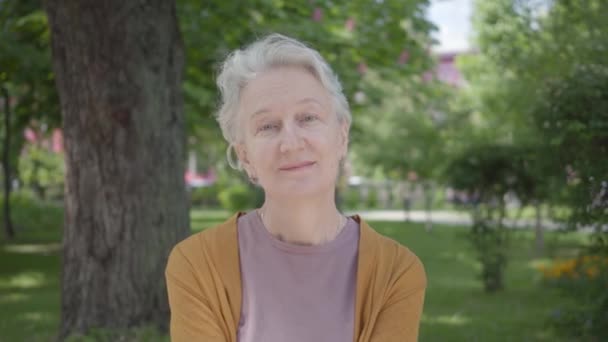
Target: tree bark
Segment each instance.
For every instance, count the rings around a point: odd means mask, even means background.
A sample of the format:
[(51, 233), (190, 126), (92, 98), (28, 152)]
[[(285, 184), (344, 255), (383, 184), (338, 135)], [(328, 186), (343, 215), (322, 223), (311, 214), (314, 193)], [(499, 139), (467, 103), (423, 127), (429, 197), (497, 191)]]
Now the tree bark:
[(534, 249), (536, 257), (541, 257), (544, 253), (544, 231), (542, 223), (542, 205), (540, 201), (536, 200), (535, 203), (535, 249)]
[(5, 229), (7, 240), (11, 240), (14, 238), (15, 234), (11, 216), (10, 198), (11, 196), (11, 171), (10, 158), (11, 136), (11, 118), (10, 95), (7, 89), (3, 85), (0, 89), (2, 93), (4, 105), (4, 122), (5, 132), (3, 144), (2, 158), (3, 174), (4, 178), (3, 185), (4, 200), (3, 205), (3, 222)]
[(51, 30), (53, 63), (61, 105), (66, 157), (65, 222), (63, 241), (62, 295), (60, 340), (73, 333), (85, 333), (91, 328), (120, 329), (148, 325), (166, 328), (168, 321), (168, 306), (163, 275), (169, 251), (174, 244), (189, 234), (188, 208), (184, 180), (185, 156), (185, 138), (181, 88), (183, 68), (183, 48), (177, 21), (174, 1), (160, 0), (136, 1), (110, 0), (47, 0), (46, 7)]
[(432, 230), (433, 225), (432, 218), (432, 206), (434, 198), (435, 190), (434, 184), (431, 181), (427, 180), (423, 182), (423, 188), (425, 199), (426, 224), (425, 227), (427, 232)]

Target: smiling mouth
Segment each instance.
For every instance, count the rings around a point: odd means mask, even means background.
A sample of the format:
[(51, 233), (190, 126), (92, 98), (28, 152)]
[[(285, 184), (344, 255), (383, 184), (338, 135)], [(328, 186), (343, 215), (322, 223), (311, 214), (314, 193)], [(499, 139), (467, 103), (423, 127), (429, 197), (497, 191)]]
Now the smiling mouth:
[(300, 162), (302, 163), (298, 163), (289, 165), (282, 167), (278, 168), (282, 171), (292, 171), (304, 169), (314, 164), (314, 162)]

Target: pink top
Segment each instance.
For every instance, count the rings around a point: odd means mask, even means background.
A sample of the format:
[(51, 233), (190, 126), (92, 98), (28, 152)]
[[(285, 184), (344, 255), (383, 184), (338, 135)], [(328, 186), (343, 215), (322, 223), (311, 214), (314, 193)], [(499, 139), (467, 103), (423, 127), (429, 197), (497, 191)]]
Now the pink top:
[(256, 211), (252, 211), (238, 218), (238, 237), (242, 284), (242, 305), (237, 338), (239, 342), (292, 342), (307, 341), (353, 342), (356, 277), (359, 233), (359, 224), (350, 217), (345, 227), (334, 240), (321, 245), (311, 246), (294, 245), (277, 239), (268, 232)]

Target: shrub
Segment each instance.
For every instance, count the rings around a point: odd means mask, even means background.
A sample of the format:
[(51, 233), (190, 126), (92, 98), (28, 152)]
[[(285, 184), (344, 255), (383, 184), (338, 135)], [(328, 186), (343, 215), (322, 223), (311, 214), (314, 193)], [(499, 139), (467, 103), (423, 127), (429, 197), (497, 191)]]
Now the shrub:
[(360, 201), (360, 194), (358, 188), (347, 188), (346, 190), (342, 192), (342, 194), (343, 204), (346, 209), (352, 210), (359, 209), (361, 205)]
[(53, 152), (39, 146), (31, 145), (26, 148), (19, 160), (20, 176), (24, 187), (32, 190), (42, 200), (50, 199), (59, 200), (63, 199), (65, 171), (64, 159), (63, 154)]
[(190, 191), (191, 206), (213, 207), (217, 207), (220, 205), (218, 197), (219, 193), (219, 186), (216, 182), (215, 184), (209, 186), (194, 188)]
[[(17, 237), (24, 234), (28, 235), (35, 231), (37, 238), (44, 236), (54, 240), (61, 232), (63, 224), (63, 208), (55, 204), (38, 200), (32, 195), (22, 191), (11, 194), (11, 217), (16, 230)], [(4, 213), (0, 211), (0, 226), (4, 231)], [(4, 199), (0, 197), (0, 207), (3, 207)]]
[(232, 212), (250, 209), (256, 205), (256, 194), (253, 188), (247, 185), (241, 183), (237, 183), (226, 187), (220, 191), (218, 196), (221, 207)]
[(376, 189), (372, 187), (373, 188), (370, 188), (367, 196), (365, 205), (366, 209), (374, 209), (378, 208), (379, 203), (378, 202), (378, 195)]
[(563, 333), (578, 339), (603, 341), (608, 340), (608, 291), (608, 255), (602, 254), (584, 255), (577, 258), (558, 261), (547, 267), (538, 267), (542, 273), (545, 284), (556, 287), (569, 296), (574, 296), (575, 304), (569, 304), (555, 310), (549, 320), (550, 324)]

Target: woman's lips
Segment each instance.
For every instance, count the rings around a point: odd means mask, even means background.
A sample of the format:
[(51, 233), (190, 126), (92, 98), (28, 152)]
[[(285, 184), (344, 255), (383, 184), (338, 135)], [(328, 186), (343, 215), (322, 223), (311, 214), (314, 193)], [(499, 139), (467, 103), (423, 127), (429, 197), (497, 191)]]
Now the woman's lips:
[(283, 166), (282, 165), (279, 169), (282, 171), (291, 171), (303, 169), (314, 164), (314, 162), (310, 161), (306, 161), (308, 162), (302, 162), (290, 164)]

